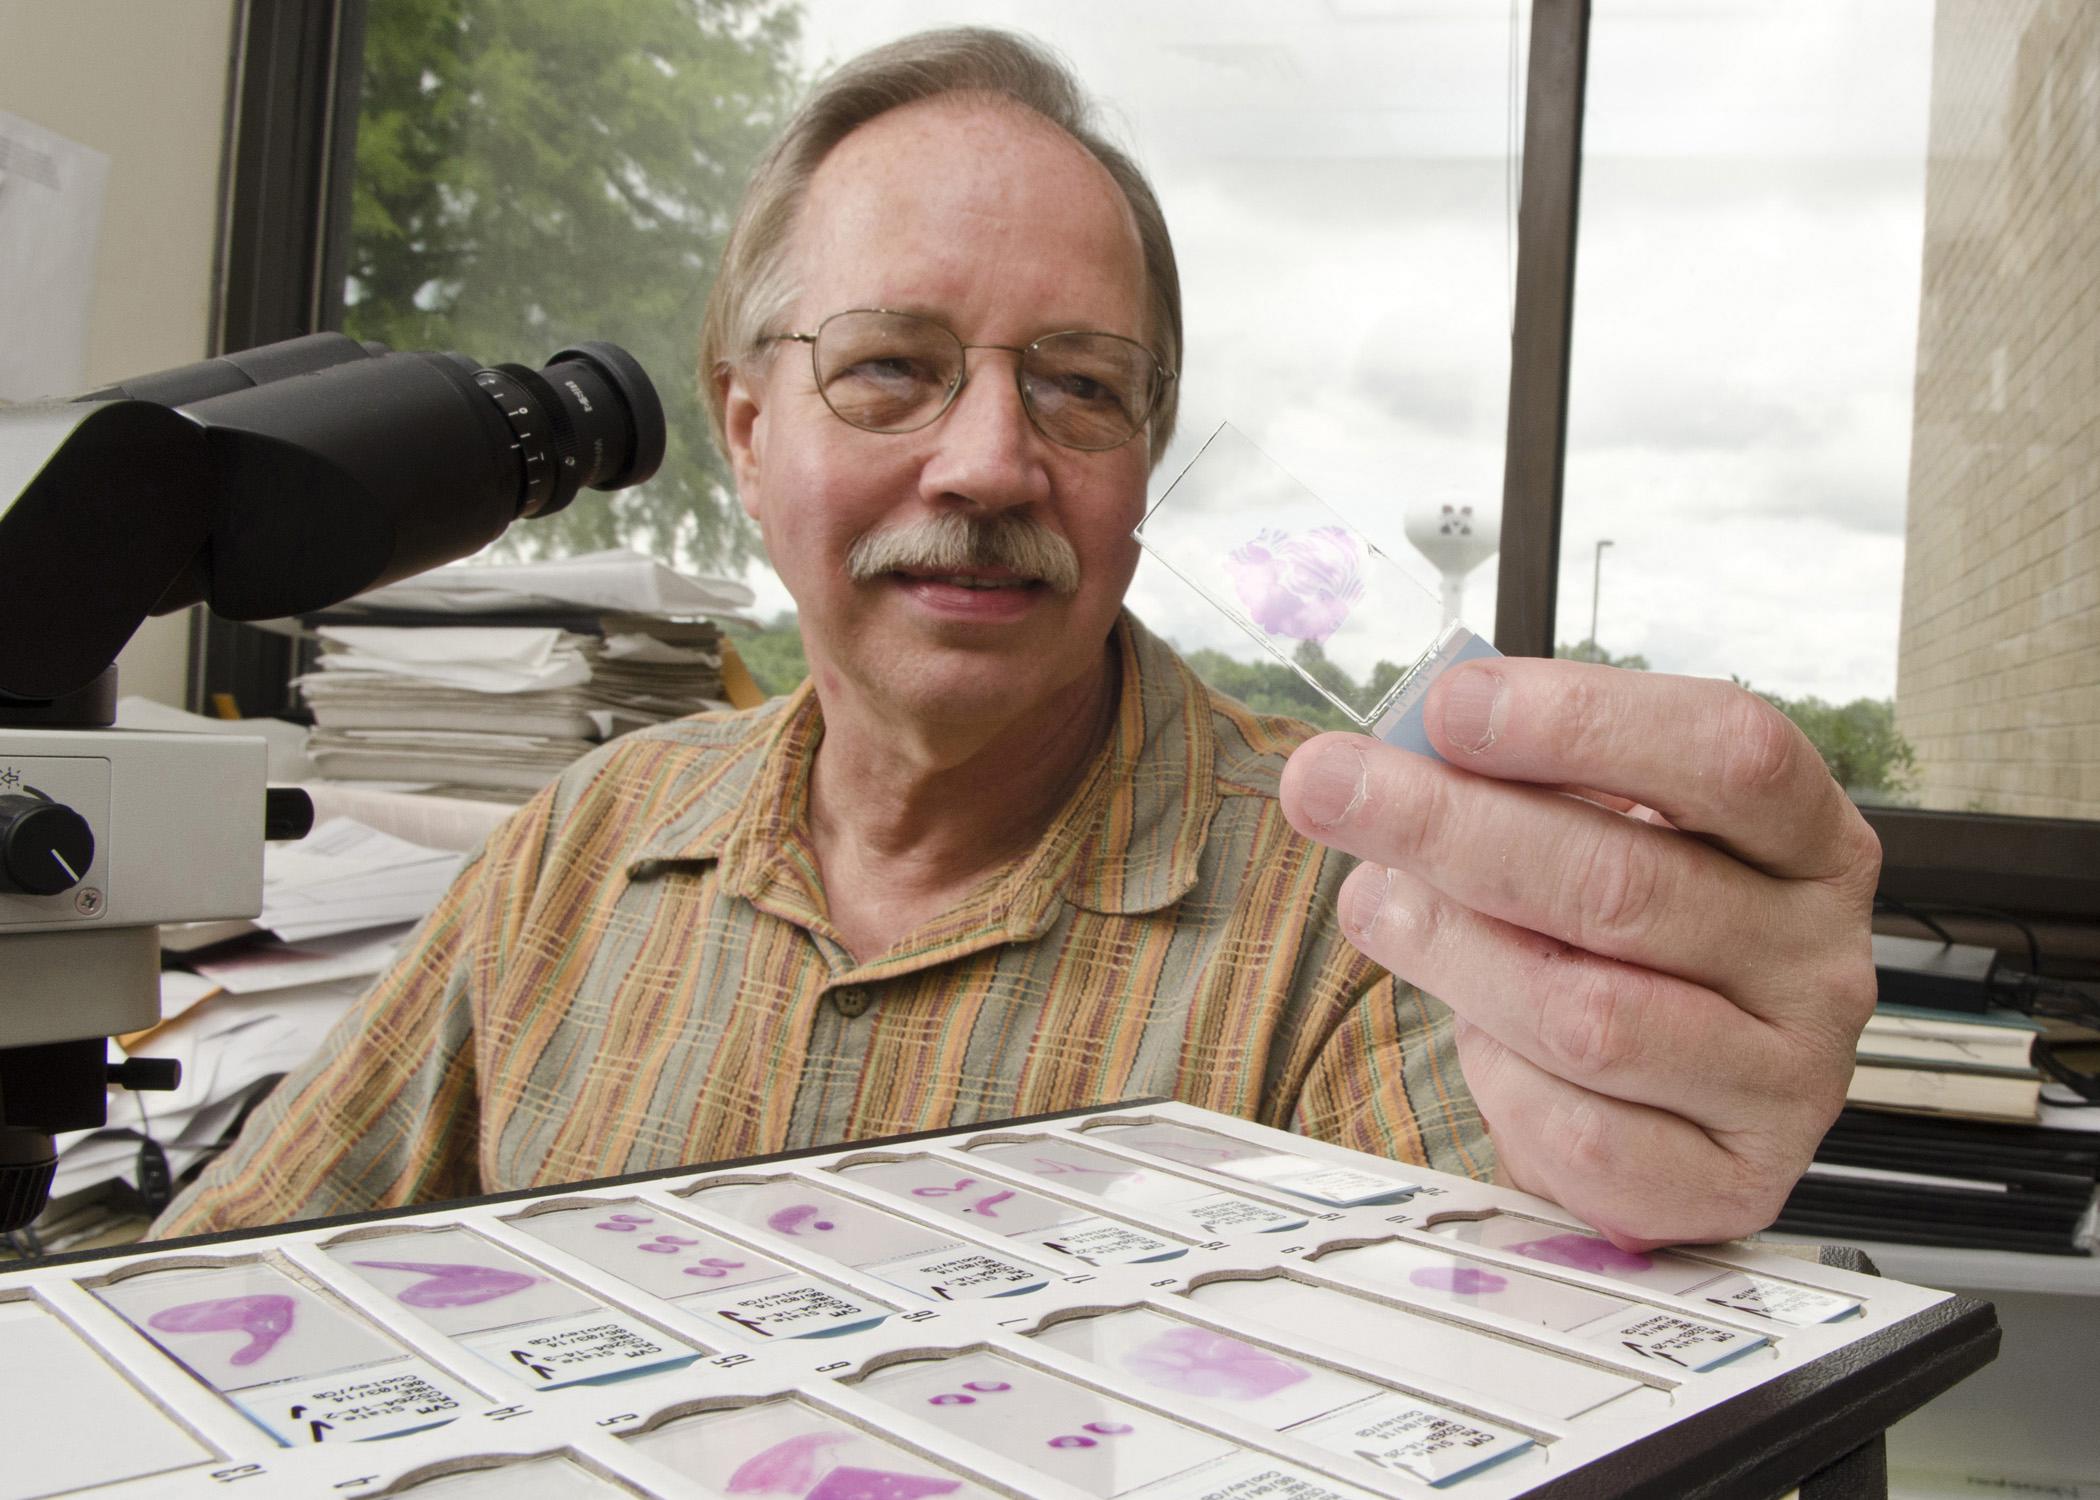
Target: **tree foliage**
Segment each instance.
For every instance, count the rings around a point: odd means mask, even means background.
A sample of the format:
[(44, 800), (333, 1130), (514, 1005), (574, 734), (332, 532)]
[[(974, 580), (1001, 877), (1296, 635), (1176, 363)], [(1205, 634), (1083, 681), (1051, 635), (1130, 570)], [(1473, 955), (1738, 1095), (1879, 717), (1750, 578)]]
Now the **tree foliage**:
[(692, 352), (706, 296), (745, 178), (800, 88), (793, 65), (800, 10), (789, 0), (372, 0), (368, 15), (344, 329), (399, 349), (453, 349), (484, 363), (541, 364), (567, 342), (607, 339), (631, 351), (655, 380), (671, 428), (667, 456), (656, 480), (612, 496), (589, 492), (560, 515), (508, 533), (505, 546), (528, 557), (632, 544), (696, 569), (733, 566), (749, 554), (750, 536), (698, 407)]
[[(1351, 730), (1360, 728), (1291, 668), (1277, 661), (1241, 661), (1213, 649), (1183, 653), (1188, 664), (1204, 682), (1261, 713), (1297, 718), (1323, 729)], [(785, 611), (760, 630), (735, 634), (734, 646), (760, 688), (772, 697), (787, 693), (808, 674), (796, 615)], [(1326, 660), (1317, 645), (1304, 642), (1297, 652), (1303, 665), (1344, 686), (1354, 685), (1348, 675)], [(1370, 687), (1381, 691), (1396, 682), (1401, 669), (1388, 662), (1379, 662), (1371, 677)]]
[(1813, 696), (1791, 699), (1770, 693), (1759, 693), (1795, 723), (1813, 743), (1836, 780), (1854, 801), (1869, 804), (1906, 804), (1911, 802), (1917, 768), (1914, 748), (1896, 728), (1894, 699), (1860, 698), (1839, 706)]
[(1596, 663), (1633, 670), (1650, 670), (1650, 664), (1646, 656), (1636, 653), (1617, 657), (1602, 648), (1593, 640), (1587, 638), (1574, 644), (1563, 642), (1556, 644), (1554, 655), (1560, 659)]
[(732, 634), (731, 642), (760, 689), (769, 697), (781, 696), (792, 690), (808, 673), (797, 617), (793, 612), (782, 612), (767, 625), (757, 630)]
[[(1200, 649), (1184, 654), (1188, 664), (1205, 683), (1260, 713), (1287, 716), (1326, 730), (1361, 731), (1361, 727), (1290, 667), (1271, 660), (1241, 661), (1213, 649)], [(1397, 682), (1402, 669), (1390, 662), (1378, 661), (1366, 683), (1359, 685), (1351, 675), (1328, 659), (1317, 642), (1301, 642), (1295, 653), (1299, 665), (1337, 688), (1345, 698), (1358, 703), (1373, 702)]]
[[(1917, 769), (1914, 748), (1896, 729), (1893, 699), (1860, 698), (1838, 706), (1813, 696), (1794, 699), (1762, 691), (1758, 694), (1786, 715), (1811, 742), (1835, 778), (1853, 800), (1871, 805), (1909, 802)], [(1646, 657), (1637, 654), (1615, 657), (1587, 639), (1573, 645), (1557, 644), (1555, 656), (1639, 670), (1650, 669)], [(1737, 684), (1750, 689), (1750, 684), (1738, 677)]]

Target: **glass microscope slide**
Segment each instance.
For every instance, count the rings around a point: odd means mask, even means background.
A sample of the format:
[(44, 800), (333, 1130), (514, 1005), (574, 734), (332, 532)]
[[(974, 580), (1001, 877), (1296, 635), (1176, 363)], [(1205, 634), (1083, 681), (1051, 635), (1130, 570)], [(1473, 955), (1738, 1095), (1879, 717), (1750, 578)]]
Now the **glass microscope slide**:
[(863, 1163), (830, 1169), (912, 1200), (915, 1208), (960, 1219), (981, 1229), (1093, 1265), (1159, 1261), (1185, 1255), (1188, 1246), (1059, 1201), (958, 1170), (951, 1161), (921, 1155), (897, 1161)]
[(1105, 1500), (1142, 1491), (1166, 1500), (1286, 1493), (1298, 1500), (1361, 1496), (1362, 1492), (1082, 1384), (986, 1349), (884, 1368), (859, 1383), (866, 1395), (1051, 1479)]
[(1686, 1370), (1705, 1371), (1768, 1343), (1766, 1336), (1685, 1316), (1676, 1311), (1497, 1266), (1406, 1241), (1391, 1240), (1316, 1256), (1318, 1266), (1406, 1296), (1468, 1312), (1487, 1311), (1567, 1333)]
[(395, 1436), (449, 1422), (476, 1403), (478, 1396), (349, 1309), (271, 1263), (253, 1262), (213, 1267), (173, 1269), (143, 1274), (95, 1289), (95, 1294), (153, 1343), (287, 1447)]
[(1130, 1161), (1059, 1138), (1035, 1137), (1024, 1140), (989, 1141), (966, 1148), (1011, 1170), (1054, 1183), (1060, 1190), (1098, 1197), (1140, 1213), (1192, 1224), (1207, 1235), (1241, 1232), (1278, 1232), (1305, 1226), (1306, 1218), (1258, 1201), (1222, 1192), (1184, 1177), (1145, 1168)]
[(781, 1399), (677, 1419), (626, 1438), (635, 1448), (722, 1496), (763, 1496), (775, 1500), (993, 1500), (994, 1492), (905, 1448), (795, 1399)]
[(634, 1315), (612, 1307), (461, 1227), (340, 1241), (323, 1251), (337, 1266), (513, 1378), (540, 1389), (623, 1379), (649, 1372), (681, 1368), (699, 1358), (700, 1350), (671, 1339)]
[(1187, 1293), (1194, 1305), (1289, 1341), (1309, 1338), (1355, 1358), (1375, 1361), (1425, 1392), (1439, 1392), (1484, 1411), (1517, 1413), (1513, 1400), (1526, 1412), (1564, 1421), (1646, 1388), (1638, 1379), (1497, 1334), (1337, 1290), (1281, 1276), (1258, 1280), (1217, 1280)]
[(765, 1182), (698, 1188), (686, 1195), (696, 1206), (768, 1232), (932, 1301), (950, 1302), (1031, 1292), (1049, 1284), (1047, 1271), (1002, 1258), (954, 1240), (926, 1224), (873, 1207), (795, 1178), (779, 1177)]
[(1496, 1213), (1481, 1218), (1445, 1221), (1430, 1227), (1433, 1233), (1592, 1274), (1631, 1286), (1646, 1287), (1793, 1326), (1813, 1326), (1851, 1315), (1863, 1307), (1860, 1299), (1764, 1275), (1756, 1275), (1666, 1251), (1640, 1253), (1621, 1250), (1601, 1235), (1515, 1214)]
[(1287, 1432), (1328, 1451), (1354, 1457), (1433, 1483), (1449, 1482), (1532, 1446), (1528, 1434), (1330, 1367), (1150, 1309), (1137, 1308), (1059, 1321), (1034, 1338), (1086, 1361), (1121, 1381), (1135, 1380), (1172, 1402), (1189, 1398), (1209, 1402), (1270, 1431)]
[(676, 1304), (748, 1339), (827, 1337), (875, 1326), (894, 1310), (833, 1283), (820, 1280), (640, 1199), (612, 1200), (509, 1220), (511, 1228), (566, 1252), (648, 1294)]
[(1093, 1133), (1122, 1147), (1183, 1165), (1198, 1167), (1335, 1208), (1399, 1201), (1418, 1190), (1418, 1182), (1290, 1153), (1200, 1128), (1167, 1122), (1105, 1125)]

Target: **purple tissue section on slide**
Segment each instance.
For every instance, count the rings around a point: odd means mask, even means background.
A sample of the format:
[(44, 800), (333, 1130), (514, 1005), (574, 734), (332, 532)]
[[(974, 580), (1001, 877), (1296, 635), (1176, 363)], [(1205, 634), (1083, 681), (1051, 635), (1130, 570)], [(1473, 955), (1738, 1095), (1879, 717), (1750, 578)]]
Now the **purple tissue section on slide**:
[(960, 1488), (960, 1482), (933, 1476), (843, 1466), (834, 1469), (806, 1494), (805, 1500), (919, 1500), (923, 1497), (950, 1493)]
[(768, 1228), (787, 1235), (800, 1235), (806, 1227), (818, 1231), (828, 1231), (836, 1228), (833, 1222), (817, 1217), (824, 1211), (816, 1204), (796, 1204), (778, 1210), (768, 1216), (765, 1222)]
[(1487, 1270), (1464, 1266), (1419, 1267), (1410, 1273), (1409, 1281), (1425, 1288), (1469, 1296), (1490, 1294), (1502, 1291), (1509, 1285), (1507, 1278)]
[(1343, 624), (1364, 593), (1357, 540), (1343, 527), (1321, 527), (1294, 534), (1266, 528), (1229, 555), (1226, 566), (1234, 587), (1254, 623), (1269, 634), (1285, 639), (1324, 642)]
[(1124, 1357), (1125, 1367), (1156, 1387), (1192, 1396), (1245, 1400), (1261, 1399), (1307, 1378), (1306, 1369), (1263, 1349), (1204, 1329), (1183, 1326), (1166, 1332), (1129, 1351)]
[(356, 1261), (362, 1267), (422, 1274), (426, 1279), (400, 1290), (395, 1297), (404, 1305), (426, 1308), (446, 1308), (474, 1305), (508, 1296), (534, 1285), (543, 1278), (501, 1268), (461, 1263), (433, 1263), (398, 1261)]
[(826, 1449), (847, 1441), (843, 1436), (813, 1431), (787, 1438), (759, 1452), (736, 1469), (726, 1485), (727, 1492), (734, 1495), (779, 1493), (799, 1495), (808, 1490), (818, 1476), (817, 1457)]
[(947, 1494), (961, 1488), (959, 1481), (936, 1476), (894, 1472), (850, 1466), (824, 1468), (823, 1456), (827, 1450), (849, 1440), (844, 1437), (817, 1431), (788, 1438), (754, 1455), (733, 1473), (724, 1488), (731, 1495), (796, 1495), (806, 1500), (920, 1500), (927, 1496)]
[(269, 1294), (256, 1294), (171, 1306), (153, 1314), (147, 1320), (150, 1327), (163, 1332), (194, 1333), (232, 1331), (247, 1334), (251, 1341), (228, 1357), (231, 1364), (245, 1367), (264, 1357), (294, 1325), (296, 1303), (288, 1296)]
[(1649, 1255), (1623, 1250), (1598, 1237), (1575, 1233), (1566, 1233), (1535, 1240), (1512, 1244), (1505, 1248), (1527, 1257), (1600, 1274), (1634, 1274), (1652, 1269), (1655, 1263)]

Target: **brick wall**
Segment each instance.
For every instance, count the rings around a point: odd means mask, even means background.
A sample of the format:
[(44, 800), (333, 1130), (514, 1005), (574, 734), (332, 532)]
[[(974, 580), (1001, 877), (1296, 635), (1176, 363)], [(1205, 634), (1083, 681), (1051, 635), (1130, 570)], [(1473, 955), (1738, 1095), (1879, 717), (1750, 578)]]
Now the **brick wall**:
[(1896, 702), (1898, 726), (1918, 752), (1920, 801), (1929, 808), (2100, 818), (2100, 0), (1940, 0), (1935, 29), (1921, 313)]

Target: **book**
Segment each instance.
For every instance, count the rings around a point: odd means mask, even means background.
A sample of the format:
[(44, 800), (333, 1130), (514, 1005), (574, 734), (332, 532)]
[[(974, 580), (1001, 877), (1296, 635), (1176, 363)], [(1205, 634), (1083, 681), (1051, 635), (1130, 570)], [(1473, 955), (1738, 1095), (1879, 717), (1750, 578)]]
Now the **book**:
[(2041, 1084), (2040, 1075), (2029, 1069), (2007, 1069), (1972, 1066), (1896, 1066), (1860, 1059), (1847, 1090), (1847, 1104), (1918, 1110), (2028, 1122), (2037, 1119)]
[(1868, 1021), (1855, 1049), (1860, 1060), (1903, 1060), (2020, 1069), (2031, 1067), (2034, 1041), (2042, 1030), (2041, 1024), (2021, 1016), (1998, 1012), (1969, 1015), (1883, 1004)]

